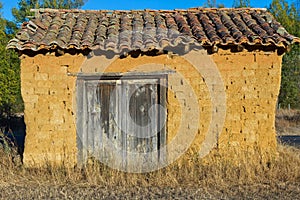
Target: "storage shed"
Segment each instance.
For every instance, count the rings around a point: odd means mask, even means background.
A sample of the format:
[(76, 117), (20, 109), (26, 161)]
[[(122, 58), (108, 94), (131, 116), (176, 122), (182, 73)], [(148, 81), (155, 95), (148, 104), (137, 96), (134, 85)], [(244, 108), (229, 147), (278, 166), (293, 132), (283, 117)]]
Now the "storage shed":
[(23, 23), (20, 31), (9, 43), (7, 48), (18, 50), (21, 61), (21, 87), (25, 108), (26, 137), (23, 162), (27, 165), (39, 165), (49, 162), (74, 164), (79, 163), (86, 163), (88, 159), (98, 159), (108, 165), (119, 169), (133, 171), (151, 171), (167, 165), (177, 159), (189, 148), (194, 148), (202, 158), (213, 149), (224, 152), (245, 151), (253, 152), (257, 149), (264, 153), (276, 153), (275, 112), (280, 86), (282, 57), (288, 46), (300, 40), (290, 34), (264, 9), (243, 8), (235, 9), (217, 9), (193, 8), (186, 10), (151, 10), (111, 11), (63, 10), (43, 9), (35, 10), (35, 16), (29, 21)]

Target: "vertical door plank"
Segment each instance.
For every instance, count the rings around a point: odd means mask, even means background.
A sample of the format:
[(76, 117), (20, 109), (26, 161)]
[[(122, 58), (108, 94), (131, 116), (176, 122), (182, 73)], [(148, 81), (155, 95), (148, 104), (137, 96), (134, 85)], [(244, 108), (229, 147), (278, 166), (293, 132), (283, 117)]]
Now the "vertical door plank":
[[(164, 112), (165, 118), (161, 119), (160, 115), (158, 118), (159, 126), (158, 128), (159, 132), (159, 138), (160, 142), (159, 147), (161, 149), (159, 156), (159, 162), (164, 163), (165, 163), (167, 159), (166, 155), (167, 156), (166, 148), (161, 148), (164, 147), (166, 147), (167, 137), (166, 132), (166, 128), (165, 123), (167, 123), (162, 121), (165, 120), (166, 120), (167, 114), (166, 116), (166, 112)], [(167, 81), (166, 77), (164, 78), (159, 79), (160, 83), (158, 86), (159, 92), (159, 104), (165, 108), (166, 110), (166, 93), (167, 95), (166, 87)], [(163, 149), (165, 150), (163, 151), (162, 151)]]
[[(114, 121), (116, 113), (115, 95), (111, 93), (115, 92), (115, 83), (107, 82), (105, 82), (101, 84), (101, 95), (102, 99), (101, 104), (101, 124), (103, 135), (102, 134), (103, 140), (102, 138), (103, 144), (103, 149), (104, 149), (103, 153), (104, 159), (108, 162), (110, 162), (113, 158), (112, 159), (112, 154), (111, 149), (108, 148), (111, 143), (112, 145), (114, 133), (115, 124), (114, 126)], [(105, 143), (110, 141), (110, 144)]]
[(119, 114), (121, 123), (121, 131), (122, 149), (122, 164), (124, 169), (127, 168), (127, 144), (128, 128), (128, 124), (127, 126), (128, 121), (127, 117), (129, 108), (128, 105), (128, 99), (126, 93), (127, 95), (128, 89), (128, 84), (127, 82), (122, 80), (121, 84), (122, 86), (121, 95), (119, 103), (122, 104), (119, 106), (123, 109), (121, 109)]
[(102, 134), (101, 117), (101, 95), (101, 87), (98, 86), (100, 85), (96, 85), (95, 88), (95, 101), (94, 99), (95, 106), (94, 104), (95, 114), (93, 119), (94, 127), (94, 135), (93, 133), (94, 139), (94, 155), (96, 158), (100, 158), (101, 161), (102, 159), (103, 153), (102, 136), (103, 138)]
[(151, 126), (150, 130), (152, 135), (153, 135), (151, 138), (151, 144), (152, 158), (151, 157), (152, 164), (157, 166), (158, 158), (158, 141), (157, 143), (158, 137), (158, 122), (159, 124), (158, 117), (158, 108), (157, 104), (159, 103), (158, 100), (157, 82), (154, 84), (152, 84), (150, 89), (151, 93), (149, 99), (150, 97), (151, 102), (151, 106), (155, 106), (152, 113), (151, 114), (151, 119), (154, 121), (151, 121)]
[(94, 123), (93, 116), (95, 115), (94, 110), (94, 104), (95, 106), (94, 99), (94, 89), (95, 89), (92, 84), (93, 83), (87, 83), (86, 92), (87, 90), (87, 111), (88, 109), (87, 117), (88, 121), (87, 132), (87, 148), (88, 156), (89, 156), (93, 155), (94, 151)]
[(78, 79), (76, 84), (77, 88), (77, 95), (76, 99), (77, 105), (77, 140), (78, 156), (77, 158), (80, 165), (81, 165), (85, 164), (84, 155), (84, 149), (83, 138), (85, 134), (84, 127), (84, 114), (85, 110), (84, 103), (85, 96), (84, 95), (84, 80), (82, 80)]
[(127, 83), (126, 84), (126, 89), (124, 92), (124, 99), (125, 97), (128, 104), (128, 106), (124, 111), (125, 115), (127, 115), (127, 119), (126, 117), (127, 123), (127, 137), (126, 135), (127, 142), (126, 140), (127, 145), (127, 149), (126, 151), (128, 152), (127, 157), (127, 165), (128, 169), (129, 169), (136, 165), (138, 161), (136, 160), (139, 160), (132, 155), (137, 152), (136, 151), (136, 143), (135, 139), (134, 134), (138, 133), (138, 131), (135, 125), (136, 117), (136, 107), (135, 98), (133, 98), (135, 89), (135, 86), (131, 84), (128, 80), (122, 80)]
[(82, 129), (83, 133), (81, 138), (82, 142), (82, 159), (84, 163), (86, 163), (88, 158), (87, 145), (88, 147), (88, 139), (87, 141), (88, 131), (87, 129), (88, 125), (88, 118), (87, 101), (87, 94), (86, 90), (87, 90), (86, 86), (86, 82), (84, 82), (83, 93), (83, 103), (82, 101), (83, 109), (83, 119), (82, 121), (83, 125)]

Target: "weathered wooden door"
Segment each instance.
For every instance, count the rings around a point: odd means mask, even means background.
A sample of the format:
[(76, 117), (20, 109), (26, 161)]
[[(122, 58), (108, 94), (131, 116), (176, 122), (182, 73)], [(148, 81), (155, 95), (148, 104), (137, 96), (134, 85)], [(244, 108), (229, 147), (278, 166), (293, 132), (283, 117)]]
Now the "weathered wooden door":
[(80, 110), (78, 135), (81, 158), (83, 162), (89, 157), (93, 157), (98, 158), (102, 161), (116, 167), (128, 168), (140, 166), (139, 168), (148, 167), (144, 165), (157, 165), (160, 160), (165, 159), (165, 154), (159, 151), (160, 147), (164, 146), (166, 142), (165, 121), (165, 99), (166, 91), (164, 86), (166, 78), (123, 78), (121, 79), (99, 80), (82, 80), (78, 86), (78, 92), (82, 91), (82, 96), (78, 95), (79, 99), (78, 105)]

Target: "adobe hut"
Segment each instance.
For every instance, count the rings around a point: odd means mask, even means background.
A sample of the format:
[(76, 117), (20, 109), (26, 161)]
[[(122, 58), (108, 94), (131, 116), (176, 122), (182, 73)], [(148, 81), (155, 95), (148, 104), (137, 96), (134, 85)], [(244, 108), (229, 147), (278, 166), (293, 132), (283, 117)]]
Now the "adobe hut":
[(208, 154), (214, 147), (225, 155), (230, 152), (243, 151), (253, 152), (257, 149), (264, 153), (276, 153), (276, 139), (274, 123), (276, 103), (280, 87), (282, 57), (288, 46), (300, 40), (291, 35), (264, 9), (215, 9), (193, 8), (195, 9), (162, 11), (151, 10), (133, 11), (94, 11), (41, 9), (35, 11), (35, 17), (28, 22), (24, 22), (20, 31), (9, 43), (7, 48), (18, 50), (21, 61), (21, 86), (25, 109), (26, 137), (25, 142), (24, 161), (25, 165), (40, 165), (47, 161), (71, 163), (85, 163), (91, 156), (100, 159), (110, 165), (112, 159), (115, 166), (128, 166), (142, 163), (143, 169), (152, 164), (162, 166), (175, 160), (191, 146), (198, 151), (202, 157)]

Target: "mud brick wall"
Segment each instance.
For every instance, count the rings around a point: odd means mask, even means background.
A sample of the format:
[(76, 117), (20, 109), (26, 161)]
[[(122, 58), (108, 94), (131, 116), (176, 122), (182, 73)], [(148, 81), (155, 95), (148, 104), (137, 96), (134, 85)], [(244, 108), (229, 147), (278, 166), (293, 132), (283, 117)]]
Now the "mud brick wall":
[[(118, 72), (139, 71), (143, 72), (164, 70), (169, 69), (177, 72), (168, 76), (167, 110), (168, 114), (167, 124), (168, 142), (172, 150), (180, 149), (179, 145), (172, 147), (173, 141), (177, 139), (176, 135), (181, 134), (180, 140), (184, 143), (191, 136), (195, 135), (192, 147), (199, 150), (207, 135), (212, 115), (212, 105), (210, 93), (205, 79), (195, 67), (183, 57), (176, 55), (169, 55), (128, 57), (123, 59), (114, 59), (103, 56), (97, 56), (88, 62), (84, 56), (67, 54), (58, 57), (52, 54), (46, 55), (39, 54), (33, 57), (23, 55), (21, 59), (21, 78), (22, 94), (25, 105), (25, 112), (26, 134), (24, 160), (25, 164), (40, 164), (46, 161), (63, 162), (72, 164), (76, 162), (77, 151), (76, 142), (76, 77), (67, 75), (70, 73)], [(200, 63), (198, 67), (203, 67), (211, 62), (215, 63), (223, 81), (224, 89), (226, 93), (226, 114), (223, 128), (219, 130), (217, 144), (219, 150), (224, 152), (240, 150), (253, 151), (258, 148), (266, 152), (275, 152), (276, 148), (275, 124), (275, 108), (280, 86), (281, 58), (276, 52), (255, 51), (251, 52), (245, 51), (237, 53), (233, 53), (228, 50), (220, 50), (212, 56), (202, 52), (189, 56), (196, 62)], [(205, 58), (211, 61), (206, 63)]]
[(236, 147), (236, 149), (252, 152), (258, 148), (261, 152), (273, 152), (276, 148), (275, 119), (275, 112), (277, 100), (279, 94), (281, 75), (281, 63), (282, 57), (275, 52), (265, 52), (261, 51), (234, 53), (229, 53), (225, 51), (219, 51), (219, 53), (212, 56), (221, 73), (225, 83), (227, 99), (227, 113), (222, 136), (219, 141), (220, 148), (226, 151), (227, 147)]
[(39, 54), (33, 57), (23, 55), (21, 58), (21, 90), (25, 108), (24, 115), (26, 126), (26, 133), (24, 155), (23, 160), (25, 164), (32, 165), (37, 165), (43, 163), (54, 161), (58, 163), (62, 161), (67, 164), (74, 163), (76, 160), (77, 149), (76, 151), (76, 126), (75, 111), (73, 105), (74, 101), (73, 97), (75, 92), (75, 78), (66, 74), (70, 71), (78, 71), (79, 67), (83, 60), (83, 56), (75, 56), (67, 55), (59, 57), (52, 55), (45, 55)]

